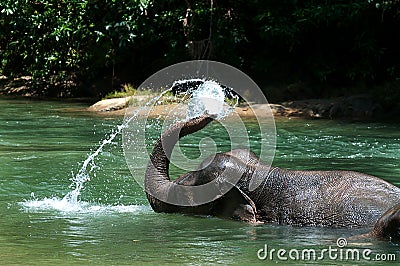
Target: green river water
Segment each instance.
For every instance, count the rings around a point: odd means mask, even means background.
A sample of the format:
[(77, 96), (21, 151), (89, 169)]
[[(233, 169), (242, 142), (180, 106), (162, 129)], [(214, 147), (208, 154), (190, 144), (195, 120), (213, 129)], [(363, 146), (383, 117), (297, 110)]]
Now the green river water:
[[(270, 225), (253, 225), (210, 217), (193, 217), (176, 214), (161, 214), (152, 212), (142, 188), (136, 183), (127, 166), (121, 144), (123, 137), (117, 136), (110, 145), (106, 146), (96, 159), (91, 181), (86, 183), (81, 195), (79, 204), (74, 210), (69, 206), (53, 208), (71, 189), (69, 179), (79, 170), (82, 163), (107, 135), (122, 123), (122, 118), (110, 118), (97, 116), (78, 110), (85, 104), (0, 98), (0, 265), (111, 265), (174, 264), (197, 265), (218, 264), (229, 265), (258, 264), (262, 265), (281, 264), (328, 264), (375, 265), (378, 261), (371, 255), (372, 260), (355, 260), (325, 256), (323, 260), (279, 260), (275, 252), (273, 257), (261, 261), (256, 254), (267, 245), (269, 250), (274, 249), (296, 250), (338, 248), (336, 241), (340, 236), (349, 239), (346, 248), (369, 249), (375, 254), (380, 254), (394, 265), (400, 261), (400, 246), (392, 243), (369, 240), (350, 240), (350, 236), (368, 232), (367, 228), (350, 229), (298, 227)], [(400, 187), (400, 123), (369, 123), (279, 118), (276, 122), (277, 132), (277, 145), (274, 165), (291, 169), (342, 169), (359, 171), (378, 176)], [(146, 158), (140, 158), (138, 167), (145, 167)], [(199, 137), (209, 134), (206, 130), (196, 133)], [(220, 148), (228, 147), (228, 143), (220, 143)], [(171, 176), (179, 173), (172, 169)], [(187, 150), (192, 152), (189, 144)]]

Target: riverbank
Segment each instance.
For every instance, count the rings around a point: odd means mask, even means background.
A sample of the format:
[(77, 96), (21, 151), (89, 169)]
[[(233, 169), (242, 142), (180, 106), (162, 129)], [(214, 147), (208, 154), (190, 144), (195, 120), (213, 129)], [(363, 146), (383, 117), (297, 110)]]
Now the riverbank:
[[(300, 117), (312, 119), (349, 119), (364, 120), (377, 119), (388, 115), (381, 104), (368, 95), (355, 95), (357, 96), (330, 98), (332, 99), (315, 99), (292, 101), (288, 101), (280, 103), (268, 104), (272, 113), (265, 112), (268, 110), (267, 104), (254, 104), (251, 109), (249, 106), (240, 106), (236, 107), (235, 111), (239, 116), (248, 117), (255, 116), (255, 113), (265, 115), (270, 115), (288, 117)], [(90, 106), (87, 111), (100, 114), (121, 116), (125, 114), (127, 106), (134, 102), (132, 110), (136, 110), (134, 106), (141, 106), (151, 98), (151, 96), (131, 96), (133, 97), (118, 98), (102, 100)], [(156, 116), (169, 113), (176, 107), (176, 104), (170, 104), (157, 106), (150, 114)], [(392, 110), (392, 112), (399, 112), (399, 110)]]
[[(269, 110), (265, 104), (253, 105), (254, 111), (248, 106), (240, 106), (236, 108), (235, 112), (241, 116), (251, 117), (255, 115), (254, 110), (258, 114), (286, 117), (298, 117), (310, 119), (339, 119), (362, 120), (378, 120), (383, 119), (398, 120), (400, 116), (400, 105), (394, 106), (384, 106), (377, 100), (373, 97), (367, 94), (362, 94), (353, 96), (319, 99), (312, 99), (289, 101), (269, 104), (272, 114), (269, 114), (262, 110)], [(124, 116), (127, 106), (141, 106), (142, 106), (155, 95), (136, 95), (131, 97), (107, 99), (99, 101), (87, 108), (87, 111), (101, 115)], [(47, 99), (47, 97), (39, 97), (31, 85), (33, 79), (28, 76), (10, 80), (5, 77), (0, 75), (0, 95)], [(157, 116), (165, 113), (169, 113), (175, 106), (171, 103), (159, 106), (153, 111), (153, 115)], [(88, 101), (93, 103), (93, 100)], [(136, 109), (132, 107), (132, 110)]]

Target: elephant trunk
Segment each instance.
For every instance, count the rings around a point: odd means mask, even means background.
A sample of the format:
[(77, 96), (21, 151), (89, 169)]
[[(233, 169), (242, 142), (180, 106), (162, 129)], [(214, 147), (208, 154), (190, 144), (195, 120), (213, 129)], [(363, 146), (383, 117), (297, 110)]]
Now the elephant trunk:
[(177, 206), (166, 203), (171, 187), (175, 185), (170, 179), (169, 174), (169, 165), (170, 161), (169, 159), (172, 153), (173, 148), (180, 138), (200, 130), (213, 120), (212, 116), (206, 115), (183, 122), (178, 122), (170, 126), (160, 137), (154, 147), (150, 155), (150, 159), (145, 174), (145, 188), (147, 197), (153, 210), (157, 212), (174, 212)]

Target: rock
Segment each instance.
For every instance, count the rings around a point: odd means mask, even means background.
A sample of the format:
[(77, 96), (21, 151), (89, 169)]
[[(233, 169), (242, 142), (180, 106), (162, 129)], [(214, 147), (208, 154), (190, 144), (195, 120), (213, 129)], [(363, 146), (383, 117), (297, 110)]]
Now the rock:
[(89, 111), (94, 112), (103, 112), (119, 110), (124, 108), (128, 106), (131, 97), (127, 97), (123, 98), (115, 98), (102, 100), (94, 104), (88, 108)]
[(303, 115), (303, 111), (298, 109), (293, 108), (284, 106), (285, 105), (277, 104), (270, 104), (270, 107), (274, 116), (288, 116), (286, 117), (295, 116), (301, 116)]
[(382, 114), (382, 106), (369, 95), (354, 95), (356, 96), (343, 97), (328, 99), (316, 99), (286, 102), (281, 104), (286, 108), (291, 108), (298, 111), (291, 113), (291, 115), (304, 116), (311, 118), (326, 118), (330, 119), (335, 118), (364, 119), (369, 119), (377, 117)]
[(376, 117), (382, 113), (382, 106), (371, 98), (370, 96), (366, 95), (357, 95), (355, 96), (351, 96), (346, 98), (341, 101), (336, 102), (329, 111), (329, 116), (332, 118), (350, 117), (351, 118), (371, 118)]
[(102, 100), (94, 104), (88, 108), (88, 111), (95, 112), (106, 112), (115, 111), (119, 110), (124, 109), (130, 105), (139, 105), (146, 102), (150, 100), (153, 96), (149, 95), (145, 95), (143, 96), (132, 96), (121, 98), (115, 98)]
[(0, 75), (0, 94), (5, 95), (13, 95), (32, 96), (36, 94), (36, 93), (32, 88), (32, 77), (30, 76), (24, 76), (12, 79), (7, 78), (6, 76)]

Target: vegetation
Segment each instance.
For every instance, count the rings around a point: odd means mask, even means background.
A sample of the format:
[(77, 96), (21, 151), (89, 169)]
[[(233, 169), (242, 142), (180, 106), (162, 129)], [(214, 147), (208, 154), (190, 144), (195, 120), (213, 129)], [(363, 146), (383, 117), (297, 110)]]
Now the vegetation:
[(121, 90), (115, 90), (109, 93), (102, 98), (104, 99), (119, 98), (132, 96), (136, 94), (137, 90), (130, 84), (123, 84)]
[[(398, 33), (400, 26), (400, 0), (394, 0), (224, 0), (165, 0), (161, 1), (147, 0), (3, 0), (0, 4), (0, 73), (8, 77), (31, 76), (38, 94), (53, 96), (103, 96), (127, 83), (137, 85), (154, 72), (170, 64), (191, 59), (211, 59), (231, 64), (247, 73), (276, 99), (333, 96), (367, 90), (389, 101), (400, 98), (399, 88), (400, 76), (400, 37)], [(375, 90), (384, 86), (384, 95)]]

